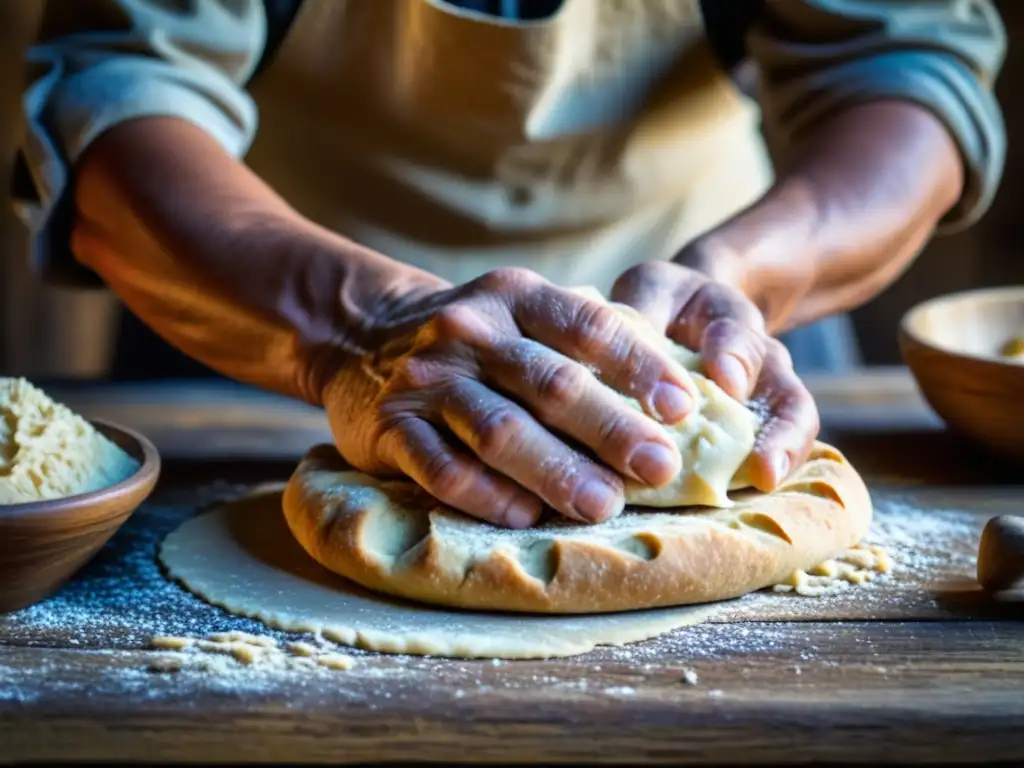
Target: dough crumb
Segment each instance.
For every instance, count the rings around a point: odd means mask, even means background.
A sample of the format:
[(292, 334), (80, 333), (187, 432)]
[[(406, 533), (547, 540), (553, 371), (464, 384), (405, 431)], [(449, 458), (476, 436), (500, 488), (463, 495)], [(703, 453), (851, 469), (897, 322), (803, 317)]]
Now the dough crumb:
[(863, 586), (874, 580), (878, 575), (891, 573), (893, 566), (892, 560), (885, 548), (881, 546), (858, 544), (848, 550), (838, 557), (819, 564), (806, 571), (796, 570), (783, 582), (772, 587), (772, 591), (779, 593), (791, 593), (805, 597), (816, 597), (831, 593), (850, 585)]
[(346, 671), (350, 669), (355, 665), (355, 661), (353, 657), (344, 654), (336, 653), (330, 653), (318, 656), (316, 660), (319, 665), (333, 670)]
[(182, 663), (179, 659), (171, 658), (160, 658), (149, 663), (147, 670), (153, 673), (166, 674), (178, 672), (182, 669)]
[(255, 635), (249, 633), (237, 632), (217, 633), (208, 635), (206, 639), (215, 643), (234, 643), (238, 642), (260, 647), (265, 648), (276, 648), (278, 644), (273, 638), (265, 636)]
[(695, 670), (688, 668), (683, 671), (682, 682), (687, 685), (696, 686), (699, 682), (699, 678)]
[(318, 648), (315, 646), (309, 643), (298, 641), (286, 643), (286, 648), (293, 656), (302, 657), (314, 657), (318, 652)]
[(177, 671), (188, 667), (213, 674), (224, 675), (241, 668), (250, 667), (262, 669), (309, 670), (319, 666), (326, 669), (341, 670), (351, 669), (357, 663), (353, 657), (305, 641), (288, 641), (280, 643), (272, 637), (241, 632), (210, 633), (202, 638), (188, 637), (154, 636), (150, 641), (150, 647), (174, 653), (150, 663), (150, 671)]
[(153, 636), (150, 641), (150, 647), (159, 650), (183, 650), (190, 646), (193, 642), (193, 638), (172, 636)]

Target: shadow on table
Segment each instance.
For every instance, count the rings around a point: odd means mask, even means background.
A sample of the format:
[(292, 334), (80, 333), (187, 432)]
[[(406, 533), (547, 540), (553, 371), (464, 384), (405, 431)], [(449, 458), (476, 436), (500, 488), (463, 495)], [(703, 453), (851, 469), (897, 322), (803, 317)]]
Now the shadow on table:
[(955, 619), (976, 620), (980, 619), (999, 620), (1024, 621), (1024, 593), (1000, 596), (998, 599), (985, 592), (975, 581), (965, 581), (963, 585), (950, 585), (949, 589), (938, 591), (935, 595), (936, 604), (949, 613), (949, 617)]
[(1020, 469), (946, 430), (922, 428), (918, 429), (880, 430), (824, 429), (821, 438), (839, 448), (868, 481), (915, 484), (931, 484), (947, 486), (965, 486), (1020, 485)]

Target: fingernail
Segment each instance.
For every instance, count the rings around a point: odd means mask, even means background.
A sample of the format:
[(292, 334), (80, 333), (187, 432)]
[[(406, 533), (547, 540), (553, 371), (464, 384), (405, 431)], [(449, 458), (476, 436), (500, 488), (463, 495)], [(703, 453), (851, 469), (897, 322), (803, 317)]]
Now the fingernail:
[(725, 355), (718, 362), (717, 366), (723, 381), (724, 388), (745, 397), (749, 390), (749, 382), (746, 370), (739, 360), (730, 355)]
[(629, 466), (635, 476), (649, 485), (659, 487), (673, 478), (678, 472), (680, 468), (680, 460), (678, 455), (665, 445), (654, 443), (645, 443), (635, 450), (630, 459)]
[(656, 385), (653, 394), (652, 401), (654, 409), (662, 421), (671, 424), (679, 422), (692, 410), (693, 404), (692, 398), (686, 391), (674, 384), (663, 382)]
[(778, 486), (788, 475), (790, 466), (790, 461), (788, 455), (784, 453), (775, 457), (773, 461), (773, 467), (775, 475), (775, 481)]
[(578, 515), (587, 521), (595, 523), (604, 521), (618, 514), (624, 507), (624, 500), (622, 494), (614, 487), (598, 479), (592, 479), (584, 482), (576, 494), (573, 506)]
[(523, 529), (528, 528), (534, 524), (536, 517), (535, 510), (525, 504), (517, 503), (513, 503), (508, 509), (506, 513), (506, 521), (509, 527), (516, 529)]

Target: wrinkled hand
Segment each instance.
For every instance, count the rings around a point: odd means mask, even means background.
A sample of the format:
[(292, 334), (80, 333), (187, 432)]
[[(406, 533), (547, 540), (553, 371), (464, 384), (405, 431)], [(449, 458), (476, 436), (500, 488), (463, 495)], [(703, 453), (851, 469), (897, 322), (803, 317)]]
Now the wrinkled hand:
[[(324, 390), (324, 402), (339, 452), (357, 469), (378, 474), (405, 474), (443, 503), (487, 521), (519, 528), (535, 523), (545, 502), (562, 514), (586, 522), (601, 522), (624, 508), (623, 475), (658, 487), (670, 481), (682, 467), (679, 452), (656, 422), (677, 423), (693, 406), (692, 382), (678, 364), (644, 342), (613, 309), (557, 287), (529, 271), (510, 269), (492, 272), (463, 286), (439, 290), (388, 318), (366, 356), (343, 363)], [(609, 386), (639, 402), (647, 414), (630, 407)]]
[(757, 440), (750, 464), (752, 480), (761, 491), (772, 491), (791, 471), (806, 460), (819, 430), (819, 417), (813, 398), (794, 372), (790, 356), (783, 344), (767, 335), (763, 316), (756, 306), (738, 291), (699, 272), (671, 262), (648, 262), (630, 269), (619, 278), (612, 290), (611, 299), (634, 307), (669, 337), (702, 355), (705, 373), (731, 396), (744, 401), (750, 399), (764, 406), (768, 414)]

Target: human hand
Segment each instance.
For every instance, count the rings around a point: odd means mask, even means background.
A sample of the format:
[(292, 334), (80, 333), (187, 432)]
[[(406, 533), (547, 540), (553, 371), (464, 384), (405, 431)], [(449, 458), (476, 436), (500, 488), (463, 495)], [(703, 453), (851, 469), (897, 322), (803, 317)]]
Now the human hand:
[[(657, 487), (670, 481), (681, 469), (681, 455), (659, 423), (675, 424), (689, 414), (696, 394), (687, 372), (630, 328), (614, 309), (557, 287), (527, 270), (500, 269), (462, 286), (437, 290), (396, 311), (370, 331), (367, 355), (340, 363), (322, 394), (336, 444), (343, 457), (357, 469), (378, 474), (404, 474), (445, 504), (482, 519), (518, 529), (536, 523), (544, 502), (565, 516), (586, 522), (602, 522), (624, 507), (623, 475)], [(613, 389), (639, 402), (645, 413), (632, 408)]]
[(764, 408), (767, 414), (756, 442), (749, 467), (753, 484), (764, 492), (772, 491), (795, 468), (806, 460), (819, 430), (819, 416), (812, 396), (794, 372), (790, 356), (783, 344), (767, 334), (762, 313), (742, 293), (695, 270), (670, 262), (647, 262), (631, 268), (618, 279), (612, 290), (611, 299), (634, 307), (662, 332), (679, 343), (701, 354), (705, 373), (728, 394), (741, 401), (751, 400)]

